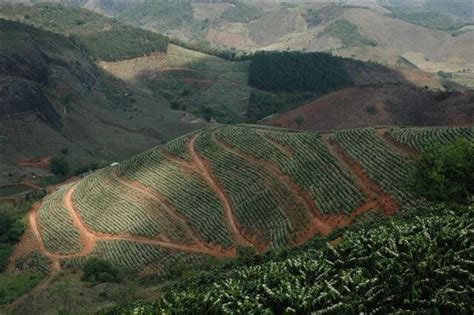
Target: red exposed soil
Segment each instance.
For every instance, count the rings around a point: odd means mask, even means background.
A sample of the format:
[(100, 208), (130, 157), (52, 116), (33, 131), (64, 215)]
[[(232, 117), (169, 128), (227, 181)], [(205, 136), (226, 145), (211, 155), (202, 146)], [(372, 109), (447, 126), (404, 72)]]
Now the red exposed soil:
[[(299, 187), (290, 176), (286, 174), (276, 165), (270, 162), (242, 153), (228, 144), (220, 140), (213, 134), (213, 140), (233, 154), (238, 156), (250, 162), (261, 166), (273, 173), (274, 176), (291, 191), (299, 202), (310, 211), (312, 221), (309, 228), (295, 236), (294, 244), (299, 245), (305, 242), (313, 237), (317, 234), (327, 235), (331, 233), (333, 229), (350, 225), (360, 215), (372, 210), (381, 209), (388, 215), (394, 214), (398, 210), (398, 206), (391, 196), (381, 190), (378, 184), (368, 176), (360, 165), (348, 157), (344, 150), (333, 141), (330, 141), (330, 149), (333, 153), (343, 164), (347, 169), (356, 175), (357, 182), (361, 190), (367, 198), (367, 202), (362, 205), (349, 215), (341, 214), (323, 214), (316, 206), (309, 193)], [(325, 135), (326, 140), (329, 135)]]
[(288, 190), (293, 193), (294, 197), (302, 207), (307, 211), (308, 217), (313, 218), (312, 227), (316, 228), (317, 231), (324, 235), (329, 234), (333, 228), (323, 220), (321, 220), (320, 211), (316, 206), (310, 195), (299, 187), (290, 176), (286, 174), (276, 165), (267, 161), (242, 153), (227, 143), (226, 143), (219, 139), (213, 133), (213, 140), (221, 146), (233, 154), (249, 162), (260, 166), (271, 172), (274, 177), (287, 187)]
[(229, 199), (219, 185), (214, 177), (210, 168), (204, 160), (199, 155), (195, 149), (195, 141), (198, 135), (194, 135), (188, 143), (188, 150), (191, 157), (195, 165), (202, 175), (207, 182), (209, 186), (214, 192), (220, 200), (222, 205), (224, 208), (228, 224), (230, 228), (234, 238), (240, 246), (250, 246), (254, 245), (258, 248), (261, 247), (253, 242), (241, 232), (238, 222), (234, 215)]
[[(309, 228), (297, 234), (292, 242), (296, 245), (300, 245), (318, 234), (326, 235), (331, 233), (333, 229), (350, 225), (360, 215), (373, 210), (381, 210), (386, 215), (392, 215), (398, 211), (399, 205), (389, 194), (385, 193), (373, 179), (367, 175), (360, 164), (352, 159), (334, 139), (332, 134), (324, 134), (323, 139), (327, 144), (330, 151), (346, 169), (354, 174), (358, 186), (367, 199), (365, 203), (349, 215), (341, 214), (323, 214), (317, 207), (310, 194), (298, 186), (291, 177), (282, 171), (279, 166), (272, 162), (254, 157), (242, 152), (220, 139), (213, 132), (212, 140), (233, 154), (251, 163), (259, 165), (271, 173), (281, 184), (286, 186), (294, 195), (297, 201), (307, 212), (311, 220)], [(181, 251), (207, 254), (216, 257), (236, 257), (236, 248), (226, 249), (210, 244), (205, 243), (202, 239), (192, 228), (192, 224), (179, 214), (164, 196), (138, 182), (132, 181), (113, 170), (112, 175), (122, 184), (131, 189), (137, 190), (158, 203), (163, 210), (180, 223), (193, 243), (189, 244), (178, 244), (162, 238), (152, 238), (133, 236), (126, 233), (113, 235), (96, 231), (87, 225), (74, 207), (72, 198), (77, 184), (73, 185), (65, 193), (63, 202), (68, 211), (74, 226), (79, 231), (82, 250), (76, 253), (67, 255), (50, 252), (45, 246), (37, 220), (38, 213), (41, 203), (34, 203), (29, 216), (30, 230), (38, 242), (34, 244), (43, 255), (52, 259), (52, 270), (59, 270), (61, 259), (86, 256), (92, 253), (98, 241), (126, 240), (155, 246), (159, 246)], [(222, 203), (229, 229), (238, 245), (243, 246), (253, 246), (260, 251), (265, 251), (269, 244), (262, 244), (256, 237), (252, 238), (242, 232), (242, 228), (235, 217), (229, 198), (219, 184), (206, 160), (196, 151), (195, 142), (198, 135), (194, 135), (187, 144), (187, 148), (191, 161), (186, 160), (164, 153), (167, 159), (187, 171), (200, 174)], [(387, 136), (385, 129), (379, 129), (378, 133), (381, 137), (406, 155), (415, 153), (405, 148), (400, 144)], [(265, 136), (265, 131), (257, 132), (267, 141), (279, 149), (282, 153), (291, 158), (293, 154), (292, 150)], [(22, 240), (18, 249), (11, 258), (9, 268), (13, 265), (15, 259), (30, 241)]]
[(37, 158), (30, 159), (26, 159), (19, 162), (19, 166), (23, 167), (27, 167), (45, 169), (49, 169), (51, 157), (35, 157)]
[[(472, 109), (474, 105), (474, 95), (456, 92), (444, 95), (440, 92), (434, 92), (419, 88), (401, 85), (387, 85), (383, 86), (361, 86), (348, 88), (333, 92), (311, 101), (285, 113), (276, 114), (259, 122), (265, 125), (311, 131), (326, 131), (376, 126), (399, 125), (429, 125), (450, 126), (472, 124), (473, 120)], [(304, 118), (302, 123), (300, 117)]]
[(31, 181), (24, 181), (20, 183), (23, 185), (29, 187), (35, 190), (41, 190), (44, 188), (42, 187), (37, 185)]
[(416, 156), (420, 155), (420, 152), (406, 145), (399, 142), (391, 137), (388, 133), (388, 129), (384, 128), (376, 129), (377, 133), (383, 141), (388, 144), (390, 148), (401, 155), (406, 156)]
[(368, 176), (361, 165), (351, 158), (335, 140), (331, 136), (327, 135), (325, 137), (329, 146), (335, 154), (338, 159), (344, 166), (352, 171), (356, 177), (357, 184), (368, 200), (367, 203), (352, 213), (351, 216), (355, 218), (359, 214), (363, 213), (369, 210), (371, 202), (376, 201), (376, 207), (371, 208), (373, 209), (378, 208), (383, 211), (386, 215), (393, 215), (399, 210), (399, 206), (395, 200), (388, 194), (382, 190), (378, 183)]
[(180, 223), (181, 226), (189, 238), (193, 241), (195, 245), (206, 249), (210, 249), (216, 252), (221, 252), (231, 256), (235, 254), (234, 249), (229, 249), (225, 250), (221, 247), (213, 244), (206, 243), (199, 234), (194, 231), (190, 222), (178, 212), (176, 208), (161, 194), (155, 190), (145, 186), (141, 183), (137, 181), (132, 181), (124, 176), (120, 176), (115, 168), (111, 173), (121, 184), (133, 190), (137, 190), (148, 197), (153, 200), (166, 212), (175, 220)]
[[(365, 213), (376, 210), (382, 210), (385, 215), (393, 215), (398, 211), (399, 207), (396, 201), (388, 194), (383, 191), (377, 183), (366, 174), (362, 166), (349, 157), (339, 144), (328, 134), (323, 136), (323, 138), (328, 144), (329, 149), (333, 154), (342, 164), (345, 168), (354, 174), (359, 188), (367, 198), (367, 201), (349, 215), (341, 214), (320, 214), (322, 220), (334, 227), (344, 227), (352, 224), (357, 217)], [(317, 229), (313, 227), (314, 228), (307, 231), (301, 236), (295, 240), (295, 244), (299, 245), (305, 242), (314, 236)]]
[(202, 244), (198, 245), (177, 244), (157, 239), (134, 236), (127, 234), (114, 235), (95, 231), (88, 226), (86, 224), (75, 209), (73, 203), (72, 196), (77, 185), (74, 185), (65, 193), (63, 201), (73, 222), (74, 228), (78, 230), (82, 247), (82, 251), (72, 254), (61, 254), (50, 252), (45, 246), (38, 223), (38, 210), (41, 206), (40, 201), (34, 204), (29, 215), (30, 228), (37, 240), (39, 249), (42, 255), (49, 257), (52, 261), (53, 270), (60, 268), (60, 259), (64, 259), (87, 256), (94, 250), (97, 241), (112, 241), (125, 240), (150, 245), (163, 247), (186, 252), (202, 253), (217, 257), (235, 257), (235, 251), (230, 250), (228, 251), (216, 250), (203, 246)]
[(162, 153), (165, 158), (172, 163), (182, 168), (186, 171), (191, 172), (195, 172), (200, 173), (198, 169), (192, 163), (187, 161), (183, 159), (172, 155), (164, 151)]

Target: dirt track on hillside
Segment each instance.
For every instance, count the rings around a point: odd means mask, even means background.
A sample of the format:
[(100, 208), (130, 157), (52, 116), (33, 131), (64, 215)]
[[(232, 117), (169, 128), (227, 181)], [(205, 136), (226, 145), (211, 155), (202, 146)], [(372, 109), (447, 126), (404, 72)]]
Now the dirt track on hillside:
[(207, 243), (193, 228), (191, 223), (183, 216), (179, 212), (165, 197), (157, 191), (145, 186), (141, 183), (137, 181), (132, 181), (125, 177), (118, 174), (116, 170), (112, 170), (111, 174), (118, 181), (130, 189), (139, 191), (153, 200), (176, 221), (179, 222), (181, 227), (183, 228), (187, 235), (197, 247), (203, 248), (203, 250), (209, 249), (217, 253), (219, 252), (223, 254), (218, 256), (231, 256), (235, 255), (235, 249), (223, 249), (222, 247), (212, 244)]
[(378, 209), (382, 209), (386, 215), (390, 215), (394, 213), (398, 210), (398, 206), (391, 196), (381, 190), (378, 184), (365, 174), (364, 170), (360, 165), (349, 159), (345, 152), (340, 148), (335, 148), (333, 144), (329, 145), (332, 152), (344, 165), (350, 172), (354, 173), (359, 187), (366, 197), (367, 201), (348, 215), (342, 213), (330, 214), (323, 214), (317, 207), (308, 192), (297, 185), (291, 177), (283, 172), (278, 166), (271, 162), (256, 158), (241, 152), (237, 149), (217, 138), (213, 134), (213, 140), (220, 145), (232, 153), (244, 159), (249, 162), (259, 165), (269, 171), (292, 191), (296, 198), (306, 206), (311, 212), (311, 223), (308, 229), (297, 234), (294, 240), (294, 245), (299, 245), (314, 237), (316, 234), (326, 235), (330, 234), (334, 229), (350, 225), (359, 216), (369, 211)]
[(278, 166), (271, 162), (248, 155), (235, 148), (219, 139), (213, 133), (213, 141), (217, 143), (231, 153), (251, 163), (258, 165), (268, 171), (278, 180), (287, 187), (288, 191), (292, 192), (295, 198), (302, 207), (302, 208), (306, 210), (308, 218), (313, 218), (312, 226), (317, 228), (320, 233), (324, 235), (328, 235), (332, 231), (333, 227), (326, 223), (320, 216), (321, 211), (317, 207), (312, 198), (308, 193), (300, 188), (289, 175), (285, 174)]
[(215, 179), (210, 168), (204, 160), (200, 156), (195, 149), (195, 141), (198, 135), (194, 135), (188, 143), (188, 151), (195, 165), (199, 170), (210, 187), (218, 197), (221, 203), (224, 208), (227, 220), (228, 223), (235, 240), (241, 246), (249, 246), (256, 245), (247, 238), (241, 231), (238, 224), (233, 212), (230, 201)]
[[(287, 174), (282, 171), (278, 165), (272, 162), (254, 157), (244, 153), (220, 139), (213, 133), (211, 139), (226, 150), (250, 163), (258, 165), (268, 171), (293, 194), (300, 205), (307, 213), (311, 221), (307, 229), (296, 234), (292, 244), (297, 245), (302, 244), (317, 234), (328, 235), (336, 228), (350, 225), (360, 215), (373, 210), (381, 210), (386, 215), (392, 215), (399, 210), (399, 205), (390, 195), (384, 192), (377, 182), (367, 175), (362, 166), (351, 158), (335, 140), (332, 134), (324, 134), (323, 139), (327, 144), (330, 151), (348, 171), (355, 175), (357, 185), (366, 198), (366, 202), (348, 215), (342, 213), (330, 214), (323, 214), (317, 207), (310, 194), (303, 189)], [(97, 231), (88, 226), (74, 206), (73, 195), (78, 184), (71, 185), (64, 195), (63, 202), (73, 222), (74, 227), (80, 234), (81, 251), (71, 254), (60, 254), (49, 251), (44, 242), (38, 222), (38, 211), (41, 206), (40, 201), (34, 204), (29, 215), (30, 229), (37, 240), (40, 252), (51, 259), (53, 271), (60, 269), (60, 260), (86, 256), (93, 252), (98, 241), (130, 241), (149, 245), (158, 246), (180, 251), (206, 254), (217, 257), (236, 257), (236, 248), (223, 249), (203, 241), (199, 234), (194, 231), (193, 226), (160, 194), (138, 182), (133, 181), (119, 174), (117, 170), (112, 170), (111, 173), (119, 183), (130, 189), (136, 190), (155, 201), (160, 207), (181, 224), (193, 243), (189, 244), (174, 243), (164, 239), (134, 236), (127, 233), (117, 234), (110, 234)], [(199, 174), (219, 199), (224, 209), (227, 223), (237, 245), (244, 246), (253, 246), (260, 251), (266, 250), (267, 246), (243, 234), (235, 215), (230, 200), (214, 176), (210, 167), (205, 159), (197, 152), (195, 142), (198, 135), (194, 135), (187, 143), (187, 148), (191, 161), (187, 161), (171, 155), (164, 155), (168, 160), (186, 171)], [(286, 148), (270, 141), (264, 134), (259, 134), (291, 159), (293, 153)], [(378, 133), (384, 135), (384, 129)]]
[(393, 138), (388, 134), (388, 129), (386, 128), (379, 128), (381, 129), (376, 129), (376, 132), (381, 139), (393, 150), (403, 156), (409, 157), (412, 156), (419, 156), (420, 152), (406, 145), (399, 142)]
[(367, 204), (356, 210), (355, 213), (363, 211), (371, 201), (376, 201), (376, 206), (387, 215), (392, 215), (398, 211), (399, 207), (398, 203), (388, 193), (384, 192), (377, 182), (375, 182), (372, 178), (368, 176), (362, 166), (350, 157), (331, 135), (324, 138), (331, 150), (345, 168), (350, 170), (355, 176), (358, 186), (368, 200)]
[(178, 244), (166, 241), (144, 237), (133, 236), (128, 234), (120, 234), (114, 235), (95, 231), (88, 226), (82, 219), (80, 215), (74, 207), (72, 197), (77, 184), (68, 189), (64, 196), (63, 201), (73, 222), (74, 227), (78, 230), (82, 247), (82, 251), (72, 254), (60, 254), (49, 251), (46, 247), (41, 234), (41, 229), (38, 223), (38, 211), (41, 206), (40, 202), (34, 204), (29, 215), (29, 221), (30, 227), (39, 244), (39, 249), (42, 255), (49, 257), (52, 261), (53, 270), (59, 270), (60, 266), (60, 260), (87, 256), (92, 253), (95, 248), (97, 241), (130, 241), (149, 245), (158, 246), (181, 251), (206, 254), (217, 257), (234, 257), (236, 252), (231, 250), (227, 251), (212, 249), (201, 244), (194, 244), (190, 245), (184, 244)]

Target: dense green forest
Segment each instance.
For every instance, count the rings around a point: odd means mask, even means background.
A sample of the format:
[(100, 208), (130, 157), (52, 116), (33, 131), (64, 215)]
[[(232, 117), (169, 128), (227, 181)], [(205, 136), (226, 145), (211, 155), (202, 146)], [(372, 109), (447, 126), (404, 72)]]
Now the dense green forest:
[(261, 52), (255, 54), (249, 66), (249, 77), (248, 81), (250, 86), (260, 89), (270, 91), (303, 92), (314, 92), (322, 95), (331, 91), (353, 85), (353, 83), (349, 75), (345, 69), (343, 59), (326, 53), (279, 52)]
[(246, 113), (247, 122), (255, 122), (274, 113), (287, 111), (305, 101), (354, 84), (350, 75), (346, 70), (344, 59), (325, 53), (281, 52), (260, 52), (240, 58), (250, 58), (248, 82), (252, 87), (273, 93), (252, 91)]
[(304, 314), (315, 312), (323, 314), (378, 313), (394, 313), (469, 314), (472, 306), (474, 281), (470, 271), (474, 257), (472, 225), (474, 221), (474, 211), (473, 207), (444, 206), (418, 208), (388, 220), (361, 223), (338, 232), (327, 238), (317, 238), (301, 248), (251, 258), (189, 277), (175, 285), (155, 303), (133, 305), (124, 309), (114, 310), (110, 314), (137, 314), (186, 313), (215, 314), (251, 313), (272, 314)]

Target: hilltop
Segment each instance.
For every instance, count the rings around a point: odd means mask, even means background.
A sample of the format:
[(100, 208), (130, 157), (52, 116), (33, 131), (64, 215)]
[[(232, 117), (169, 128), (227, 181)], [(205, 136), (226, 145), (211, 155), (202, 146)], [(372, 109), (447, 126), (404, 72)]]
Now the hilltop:
[(200, 261), (206, 256), (223, 257), (235, 257), (237, 249), (244, 247), (253, 247), (259, 252), (302, 244), (318, 235), (329, 235), (333, 230), (373, 216), (389, 216), (421, 202), (403, 184), (412, 170), (408, 157), (422, 151), (434, 142), (448, 143), (459, 137), (473, 139), (472, 127), (428, 128), (353, 129), (329, 134), (309, 133), (253, 126), (241, 125), (206, 129), (183, 136), (161, 147), (147, 151), (114, 167), (105, 168), (75, 183), (67, 185), (35, 205), (29, 216), (30, 228), (25, 237), (32, 246), (19, 246), (16, 255), (16, 268), (29, 270), (35, 266), (22, 265), (21, 261), (32, 255), (40, 255), (42, 267), (55, 270), (80, 266), (89, 256), (99, 256), (119, 265), (139, 270), (144, 274), (153, 273), (166, 274), (171, 263), (188, 264)]
[[(285, 261), (290, 250), (299, 255), (321, 241), (337, 245), (339, 232), (355, 224), (368, 226), (370, 231), (379, 224), (378, 232), (392, 234), (393, 224), (384, 225), (383, 219), (419, 206), (429, 207), (428, 203), (416, 196), (404, 185), (413, 169), (411, 158), (426, 150), (434, 143), (450, 143), (459, 138), (474, 139), (473, 127), (356, 129), (325, 133), (312, 133), (250, 125), (238, 125), (209, 128), (188, 134), (138, 155), (115, 166), (102, 169), (80, 180), (64, 185), (34, 205), (28, 216), (28, 227), (10, 260), (7, 271), (38, 272), (52, 275), (43, 284), (11, 307), (20, 313), (34, 308), (47, 312), (54, 307), (92, 312), (103, 306), (111, 306), (107, 301), (116, 301), (123, 284), (89, 286), (80, 281), (76, 272), (90, 257), (98, 257), (140, 278), (140, 289), (135, 287), (121, 303), (135, 299), (153, 300), (164, 288), (151, 285), (185, 275), (188, 270), (204, 270), (221, 260), (224, 269), (239, 265), (249, 248), (260, 254), (255, 261)], [(57, 296), (48, 292), (66, 284), (70, 290)], [(199, 280), (199, 273), (192, 283), (203, 284), (210, 280)], [(84, 292), (72, 300), (68, 298), (74, 292)], [(85, 299), (95, 303), (83, 305)], [(217, 273), (213, 281), (219, 281)], [(422, 211), (427, 217), (430, 212)]]

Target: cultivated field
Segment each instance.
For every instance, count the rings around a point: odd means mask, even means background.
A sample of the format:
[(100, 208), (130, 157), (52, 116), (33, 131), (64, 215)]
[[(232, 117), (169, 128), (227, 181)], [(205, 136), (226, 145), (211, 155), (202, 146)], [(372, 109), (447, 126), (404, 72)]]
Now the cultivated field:
[(473, 127), (427, 128), (352, 129), (333, 133), (313, 133), (247, 125), (236, 125), (202, 130), (181, 137), (160, 148), (152, 149), (116, 166), (103, 169), (50, 195), (34, 206), (29, 217), (30, 228), (27, 235), (36, 242), (35, 246), (19, 246), (16, 263), (33, 269), (35, 260), (43, 266), (47, 260), (52, 269), (68, 268), (80, 265), (87, 257), (98, 256), (120, 265), (127, 266), (145, 273), (165, 273), (168, 265), (192, 264), (207, 256), (222, 257), (235, 257), (238, 247), (253, 246), (258, 252), (301, 244), (317, 235), (326, 235), (337, 228), (346, 226), (371, 215), (391, 215), (407, 207), (419, 203), (403, 185), (412, 169), (410, 159), (435, 142), (448, 143), (459, 137), (473, 139)]

